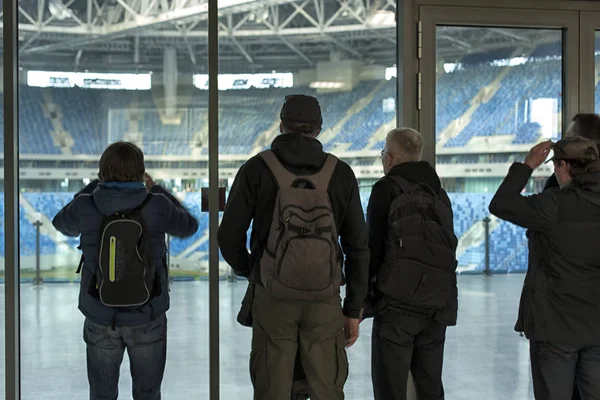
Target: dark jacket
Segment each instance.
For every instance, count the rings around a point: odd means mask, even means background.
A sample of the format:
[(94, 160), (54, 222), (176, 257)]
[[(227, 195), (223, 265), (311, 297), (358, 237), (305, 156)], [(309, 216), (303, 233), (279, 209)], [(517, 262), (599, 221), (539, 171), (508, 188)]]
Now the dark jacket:
[[(390, 170), (388, 174), (378, 181), (373, 187), (368, 206), (367, 217), (369, 233), (370, 262), (369, 266), (370, 282), (371, 282), (384, 261), (388, 239), (388, 222), (390, 207), (397, 194), (394, 182), (388, 176), (399, 176), (413, 183), (424, 183), (430, 186), (447, 205), (451, 207), (450, 199), (441, 186), (441, 182), (434, 168), (428, 162), (411, 162), (397, 165)], [(458, 302), (458, 292), (456, 286), (448, 300), (448, 306), (442, 310), (436, 312), (412, 305), (398, 303), (390, 298), (385, 298), (381, 293), (376, 293), (378, 314), (389, 310), (420, 315), (432, 318), (445, 325), (456, 325)]]
[[(86, 317), (96, 323), (104, 325), (132, 325), (143, 324), (151, 321), (152, 313), (157, 317), (165, 313), (169, 309), (168, 275), (166, 260), (165, 234), (184, 238), (192, 235), (198, 230), (198, 223), (171, 194), (156, 184), (149, 195), (143, 184), (131, 183), (114, 183), (100, 184), (95, 180), (77, 194), (74, 199), (55, 216), (53, 224), (56, 229), (65, 235), (74, 237), (79, 236), (85, 262), (81, 274), (79, 308)], [(98, 248), (103, 217), (119, 211), (130, 210), (140, 205), (148, 195), (152, 196), (142, 212), (150, 238), (152, 247), (153, 263), (156, 269), (155, 289), (157, 293), (147, 304), (136, 310), (111, 308), (103, 305), (94, 289), (96, 272), (98, 267)]]
[(498, 217), (528, 229), (529, 245), (529, 263), (522, 294), (518, 320), (514, 330), (525, 333), (529, 339), (576, 345), (600, 345), (600, 247), (597, 242), (597, 233), (600, 229), (600, 174), (589, 174), (578, 177), (568, 186), (560, 190), (549, 190), (537, 195), (525, 197), (521, 193), (532, 173), (532, 168), (517, 162), (512, 168), (490, 204), (490, 212)]
[(556, 174), (552, 174), (547, 180), (545, 183), (543, 190), (544, 191), (554, 189), (560, 189), (560, 187), (557, 179), (555, 175)]
[[(237, 275), (249, 277), (251, 269), (254, 276), (258, 276), (259, 261), (268, 239), (278, 190), (276, 182), (266, 164), (260, 156), (255, 156), (241, 167), (231, 188), (228, 201), (218, 233), (218, 242), (223, 256)], [(367, 231), (360, 199), (357, 181), (351, 168), (340, 160), (335, 168), (328, 190), (345, 259), (344, 268), (346, 280), (346, 297), (344, 301), (344, 312), (347, 317), (358, 318), (367, 293), (368, 267), (368, 244)], [(310, 175), (316, 173), (324, 164), (326, 156), (319, 141), (298, 135), (287, 134), (278, 136), (270, 147), (278, 158), (289, 171), (297, 175)], [(250, 241), (250, 253), (248, 253), (246, 233), (252, 221), (252, 231)]]

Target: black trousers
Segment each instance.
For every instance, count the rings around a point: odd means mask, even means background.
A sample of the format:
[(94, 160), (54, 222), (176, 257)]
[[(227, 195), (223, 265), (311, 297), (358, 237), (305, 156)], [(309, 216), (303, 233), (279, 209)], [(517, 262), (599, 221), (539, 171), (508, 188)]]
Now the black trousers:
[[(530, 341), (530, 354), (535, 398), (541, 400), (566, 400), (570, 399), (595, 400), (600, 399), (600, 346), (579, 347), (546, 342)], [(573, 394), (575, 381), (578, 394)]]
[(444, 400), (444, 391), (442, 381), (442, 372), (446, 327), (432, 320), (410, 315), (395, 315), (390, 319), (390, 312), (381, 317), (375, 317), (372, 339), (372, 376), (375, 400), (406, 400), (409, 371), (412, 372), (414, 382), (419, 400)]

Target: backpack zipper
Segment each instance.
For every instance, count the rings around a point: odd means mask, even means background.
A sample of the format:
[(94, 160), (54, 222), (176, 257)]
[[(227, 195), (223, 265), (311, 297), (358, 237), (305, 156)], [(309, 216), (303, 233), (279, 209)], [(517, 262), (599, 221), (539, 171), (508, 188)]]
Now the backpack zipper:
[(303, 222), (312, 223), (313, 223), (322, 218), (325, 218), (329, 216), (328, 214), (323, 214), (319, 216), (312, 219), (313, 220), (308, 220), (303, 218), (299, 215), (295, 213), (290, 213), (290, 215), (286, 218), (285, 223), (289, 222), (289, 220), (293, 217), (295, 217), (303, 221)]
[(305, 209), (301, 207), (296, 205), (292, 205), (288, 204), (281, 209), (281, 214), (285, 214), (283, 213), (289, 208), (296, 208), (301, 210), (306, 213), (308, 213), (321, 209), (326, 210), (332, 213), (333, 214), (331, 207), (323, 206), (317, 206), (309, 209)]

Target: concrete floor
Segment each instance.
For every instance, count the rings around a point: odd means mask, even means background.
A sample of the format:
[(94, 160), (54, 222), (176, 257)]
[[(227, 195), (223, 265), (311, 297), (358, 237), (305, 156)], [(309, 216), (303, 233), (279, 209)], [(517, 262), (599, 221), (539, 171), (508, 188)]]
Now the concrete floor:
[[(527, 341), (513, 331), (519, 296), (524, 275), (501, 275), (488, 278), (481, 276), (464, 276), (459, 278), (460, 296), (459, 326), (449, 329), (446, 349), (445, 376), (446, 398), (452, 400), (524, 400), (533, 398), (530, 378)], [(52, 399), (87, 399), (87, 382), (85, 366), (85, 349), (81, 336), (83, 319), (76, 307), (78, 286), (71, 284), (48, 284), (40, 288), (22, 284), (22, 398), (29, 400)], [(208, 399), (208, 286), (206, 282), (172, 284), (172, 307), (169, 313), (169, 344), (167, 369), (163, 386), (164, 400)], [(248, 361), (250, 341), (250, 330), (237, 325), (235, 318), (246, 284), (221, 282), (221, 400), (252, 400), (252, 390), (248, 374)], [(371, 400), (370, 361), (371, 322), (361, 324), (361, 339), (349, 352), (351, 371), (346, 388), (347, 400)], [(121, 399), (131, 399), (127, 357), (122, 370)], [(0, 285), (0, 310), (4, 308), (4, 285)], [(0, 312), (0, 343), (4, 336), (3, 324), (4, 315)], [(3, 375), (0, 379), (0, 398), (4, 396)], [(4, 348), (2, 344), (0, 355), (3, 368)]]

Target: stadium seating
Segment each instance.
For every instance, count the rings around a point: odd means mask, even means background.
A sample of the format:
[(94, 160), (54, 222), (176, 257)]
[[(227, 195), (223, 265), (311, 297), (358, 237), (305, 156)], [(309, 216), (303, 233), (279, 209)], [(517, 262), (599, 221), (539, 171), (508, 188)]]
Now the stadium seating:
[[(144, 152), (149, 155), (189, 155), (196, 146), (201, 148), (200, 154), (207, 154), (205, 135), (207, 110), (207, 92), (193, 89), (178, 106), (178, 118), (167, 120), (161, 116), (162, 108), (156, 105), (153, 93), (121, 91), (22, 87), (20, 97), (20, 145), (22, 154), (59, 154), (63, 150), (53, 137), (54, 126), (45, 102), (50, 101), (57, 105), (57, 119), (65, 132), (73, 138), (72, 154), (100, 154), (108, 143), (140, 133)], [(510, 135), (507, 143), (528, 145), (540, 140), (541, 126), (533, 121), (531, 101), (540, 98), (556, 99), (556, 114), (561, 108), (561, 62), (547, 52), (558, 50), (545, 48), (534, 51), (535, 61), (512, 67), (492, 67), (488, 60), (465, 60), (461, 68), (449, 73), (442, 71), (437, 74), (436, 121), (437, 139), (456, 120), (452, 138), (444, 137), (444, 147), (455, 148), (466, 146), (472, 139), (500, 135)], [(396, 97), (396, 81), (361, 81), (352, 91), (319, 93), (309, 88), (226, 91), (220, 93), (219, 138), (220, 154), (246, 154), (256, 147), (268, 145), (260, 136), (277, 125), (279, 109), (285, 96), (294, 93), (318, 94), (324, 117), (324, 131), (339, 126), (339, 132), (324, 147), (329, 150), (342, 143), (350, 151), (363, 151), (371, 142), (371, 137), (395, 117), (395, 112), (384, 112), (383, 100)], [(519, 271), (527, 266), (524, 231), (502, 221), (491, 233), (491, 267), (499, 271)], [(450, 193), (454, 207), (456, 235), (460, 238), (488, 214), (487, 208), (491, 195), (480, 193)], [(172, 256), (201, 254), (205, 257), (209, 242), (199, 240), (207, 235), (208, 216), (200, 212), (200, 194), (188, 193), (183, 203), (199, 218), (200, 228), (197, 234), (187, 239), (172, 239), (170, 249)], [(25, 199), (36, 209), (51, 219), (61, 206), (67, 203), (73, 195), (68, 193), (24, 193)], [(516, 153), (440, 155), (438, 163), (508, 163), (523, 156)], [(33, 255), (35, 251), (35, 229), (25, 217), (25, 209), (21, 208), (22, 255)], [(481, 241), (461, 254), (459, 264), (483, 270), (484, 246)], [(41, 254), (49, 254), (58, 250), (50, 237), (42, 236)], [(362, 206), (366, 210), (370, 187), (361, 188)], [(376, 162), (372, 158), (352, 160), (353, 165), (367, 165)], [(600, 91), (596, 91), (596, 109), (600, 112)], [(380, 139), (370, 150), (380, 150), (384, 144)], [(470, 108), (473, 113), (469, 119), (460, 120)], [(132, 132), (132, 114), (139, 132)], [(64, 239), (70, 244), (76, 244), (78, 239)], [(4, 242), (0, 239), (0, 253), (4, 253)], [(3, 122), (2, 107), (0, 107), (0, 129)]]
[(497, 71), (490, 71), (490, 66), (477, 66), (451, 73), (444, 73), (438, 74), (436, 83), (437, 87), (436, 104), (436, 132), (439, 138), (440, 133), (447, 128), (450, 122), (461, 116), (468, 110), (471, 105), (471, 101), (480, 90), (491, 82), (497, 73)]
[(52, 89), (53, 100), (60, 106), (61, 121), (63, 128), (74, 138), (74, 145), (72, 149), (74, 154), (99, 154), (109, 141), (103, 133), (105, 128), (103, 124), (106, 119), (100, 111), (103, 105), (101, 93), (94, 93), (94, 91), (77, 88), (70, 89)]
[[(524, 230), (506, 222), (501, 222), (497, 228), (490, 232), (491, 254), (490, 262), (492, 270), (506, 272), (525, 271), (527, 264), (527, 242), (524, 234)], [(450, 193), (454, 212), (455, 234), (460, 238), (475, 224), (480, 223), (488, 214), (487, 207), (491, 199), (491, 194), (467, 193)], [(209, 242), (205, 240), (197, 244), (201, 238), (208, 236), (208, 215), (201, 212), (201, 195), (197, 193), (187, 193), (183, 203), (199, 221), (200, 226), (198, 232), (190, 238), (183, 239), (171, 238), (170, 253), (172, 257), (180, 257), (185, 250), (187, 257), (198, 257), (206, 260)], [(73, 193), (37, 192), (24, 193), (25, 199), (39, 212), (44, 214), (49, 220), (66, 204), (72, 199)], [(34, 226), (28, 219), (24, 208), (20, 207), (21, 251), (22, 256), (35, 256), (36, 246), (35, 239), (36, 235)], [(480, 242), (466, 251), (459, 259), (459, 266), (464, 267), (474, 266), (476, 271), (482, 271), (484, 267), (484, 244)], [(41, 239), (41, 255), (57, 254), (57, 244), (50, 237), (42, 234)], [(361, 191), (361, 200), (363, 208), (366, 212), (369, 195), (369, 191), (364, 187)], [(76, 238), (65, 238), (60, 241), (76, 247), (80, 240)], [(4, 255), (4, 229), (0, 229), (0, 254)], [(4, 203), (0, 195), (0, 224), (3, 223)]]
[[(181, 117), (180, 121), (162, 121), (151, 92), (140, 92), (62, 88), (41, 89), (23, 86), (21, 90), (20, 101), (21, 154), (59, 154), (62, 150), (52, 139), (53, 126), (44, 106), (48, 98), (58, 106), (58, 117), (63, 129), (75, 140), (71, 150), (73, 154), (99, 154), (108, 143), (125, 137), (129, 134), (141, 133), (144, 150), (149, 155), (187, 155), (198, 144), (205, 151), (207, 145), (195, 136), (206, 128), (207, 104), (207, 91), (195, 90), (177, 106)], [(527, 144), (535, 142), (540, 137), (540, 126), (531, 122), (530, 100), (541, 98), (557, 99), (556, 114), (561, 106), (561, 65), (559, 60), (541, 58), (536, 61), (512, 67), (493, 67), (486, 63), (469, 65), (450, 73), (440, 72), (437, 77), (436, 116), (436, 132), (438, 137), (453, 121), (458, 121), (472, 105), (479, 105), (470, 119), (461, 122), (457, 134), (444, 144), (448, 147), (463, 147), (474, 137), (488, 137), (494, 135), (514, 135), (513, 144)], [(361, 81), (350, 92), (319, 93), (309, 88), (225, 91), (220, 94), (220, 154), (244, 154), (252, 150), (261, 134), (272, 128), (278, 119), (278, 111), (285, 95), (298, 92), (319, 96), (324, 116), (324, 131), (342, 123), (339, 132), (326, 146), (328, 150), (340, 143), (349, 144), (349, 151), (363, 151), (371, 136), (385, 124), (393, 120), (395, 113), (383, 110), (384, 99), (395, 98), (397, 84), (393, 81)], [(129, 110), (138, 110), (138, 132), (129, 132)], [(356, 104), (365, 98), (369, 101), (357, 109)], [(381, 149), (382, 141), (371, 148)], [(497, 91), (490, 90), (496, 80)], [(488, 96), (476, 96), (484, 91)]]
[[(471, 120), (458, 135), (446, 143), (446, 147), (458, 147), (465, 146), (474, 136), (516, 135), (513, 143), (518, 144), (534, 143), (539, 137), (540, 133), (533, 124), (525, 119), (528, 113), (526, 101), (537, 98), (553, 98), (558, 100), (556, 113), (560, 108), (560, 98), (562, 77), (562, 69), (559, 61), (547, 61), (530, 63), (510, 68), (508, 74), (501, 82), (498, 91), (486, 102), (480, 105), (472, 116)], [(494, 68), (487, 66), (482, 72), (492, 78), (500, 72), (501, 68), (494, 72)]]
[[(54, 144), (51, 133), (54, 130), (49, 118), (46, 117), (41, 101), (42, 97), (42, 89), (36, 88), (23, 88), (22, 94), (19, 98), (19, 127), (20, 135), (19, 140), (20, 152), (23, 154), (60, 154), (60, 148)], [(4, 128), (3, 124), (4, 118), (2, 113), (2, 129)]]

